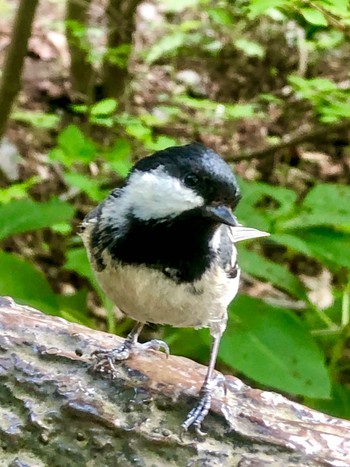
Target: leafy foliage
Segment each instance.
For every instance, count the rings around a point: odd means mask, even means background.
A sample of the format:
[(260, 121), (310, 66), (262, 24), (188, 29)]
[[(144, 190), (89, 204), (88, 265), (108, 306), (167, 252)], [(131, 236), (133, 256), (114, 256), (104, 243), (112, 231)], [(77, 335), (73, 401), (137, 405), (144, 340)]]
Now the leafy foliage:
[(0, 227), (0, 240), (8, 237), (11, 235), (52, 226), (64, 222), (70, 221), (74, 213), (74, 208), (69, 204), (55, 199), (45, 203), (39, 203), (29, 200), (15, 200), (0, 206), (0, 216), (2, 220)]
[(2, 273), (0, 277), (0, 294), (10, 296), (20, 303), (27, 304), (52, 314), (58, 314), (59, 309), (56, 296), (52, 290), (44, 275), (31, 264), (25, 261), (18, 256), (0, 251), (0, 269)]
[(220, 356), (227, 365), (232, 366), (248, 376), (265, 385), (271, 386), (293, 394), (299, 394), (314, 398), (328, 398), (330, 394), (330, 379), (322, 355), (311, 336), (296, 317), (290, 311), (268, 305), (261, 301), (242, 295), (230, 307), (230, 319), (226, 335), (223, 340), (220, 352)]

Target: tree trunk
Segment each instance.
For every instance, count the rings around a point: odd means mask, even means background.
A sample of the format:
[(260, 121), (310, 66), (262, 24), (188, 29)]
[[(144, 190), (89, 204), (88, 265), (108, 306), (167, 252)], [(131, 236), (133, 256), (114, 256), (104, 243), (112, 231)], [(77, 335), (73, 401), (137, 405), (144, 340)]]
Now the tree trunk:
[(154, 467), (163, 466), (260, 466), (350, 466), (350, 422), (328, 416), (291, 401), (275, 393), (252, 389), (233, 376), (226, 376), (227, 393), (219, 387), (214, 394), (211, 412), (206, 419), (203, 427), (209, 434), (199, 441), (193, 431), (181, 435), (180, 426), (198, 394), (206, 369), (188, 359), (172, 356), (167, 359), (165, 355), (151, 350), (133, 355), (130, 359), (117, 365), (117, 372), (113, 379), (106, 374), (91, 371), (91, 351), (111, 349), (121, 343), (121, 338), (73, 324), (59, 318), (45, 315), (31, 308), (18, 305), (9, 298), (0, 298), (0, 465), (25, 465), (30, 467), (59, 466), (135, 466)]
[(76, 33), (76, 28), (83, 28), (87, 27), (88, 12), (92, 0), (76, 1), (78, 0), (68, 0), (66, 8), (66, 35), (71, 62), (70, 66), (71, 98), (75, 101), (91, 103), (94, 87), (94, 74), (92, 65), (89, 61), (88, 52), (89, 45), (83, 46)]
[(135, 12), (141, 0), (109, 0), (108, 6), (106, 12), (108, 24), (108, 31), (107, 52), (104, 59), (103, 68), (103, 91), (104, 97), (110, 97), (119, 99), (123, 96), (128, 76), (128, 60), (131, 50), (133, 33), (135, 29)]
[(16, 14), (11, 41), (8, 49), (3, 67), (0, 86), (0, 140), (4, 133), (8, 119), (9, 118), (13, 103), (21, 87), (21, 78), (24, 61), (27, 51), (27, 46), (31, 33), (32, 25), (38, 1), (39, 0), (21, 0)]

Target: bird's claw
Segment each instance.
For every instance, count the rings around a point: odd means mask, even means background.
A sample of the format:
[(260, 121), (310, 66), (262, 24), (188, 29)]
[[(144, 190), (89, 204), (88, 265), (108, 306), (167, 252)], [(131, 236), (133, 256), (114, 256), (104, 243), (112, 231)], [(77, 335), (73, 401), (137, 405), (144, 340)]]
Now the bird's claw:
[(211, 397), (211, 392), (209, 388), (205, 388), (201, 392), (201, 397), (199, 401), (195, 406), (189, 413), (185, 421), (182, 425), (182, 430), (187, 431), (189, 427), (193, 425), (196, 431), (199, 436), (206, 436), (205, 432), (201, 431), (201, 425), (204, 419), (208, 413), (210, 409), (212, 396)]
[(211, 406), (212, 394), (214, 387), (222, 387), (226, 397), (227, 391), (227, 381), (223, 375), (219, 374), (216, 378), (204, 384), (201, 389), (200, 394), (200, 398), (196, 405), (189, 413), (186, 419), (182, 425), (182, 430), (187, 431), (190, 426), (194, 427), (197, 434), (202, 437), (208, 434), (201, 430), (201, 425), (204, 419), (209, 412)]
[(169, 346), (164, 341), (156, 339), (153, 339), (149, 341), (141, 344), (139, 342), (136, 346), (141, 347), (142, 351), (143, 349), (150, 350), (157, 350), (155, 351), (163, 350), (165, 353), (167, 358), (169, 357), (170, 351)]
[(130, 354), (131, 345), (126, 341), (121, 346), (111, 350), (97, 350), (91, 353), (91, 357), (92, 357), (94, 361), (91, 367), (93, 371), (98, 371), (102, 373), (115, 374), (117, 370), (113, 362), (125, 360), (129, 358)]
[(168, 358), (170, 353), (169, 346), (163, 341), (155, 339), (141, 344), (127, 340), (120, 346), (111, 350), (97, 350), (91, 353), (91, 356), (94, 361), (91, 367), (92, 370), (113, 375), (118, 371), (115, 366), (115, 362), (126, 360), (131, 356), (129, 355), (139, 348), (141, 352), (144, 350), (163, 350)]
[(131, 346), (124, 343), (121, 346), (111, 350), (96, 350), (90, 354), (94, 358), (100, 359), (100, 357), (106, 358), (112, 358), (115, 360), (119, 361), (124, 360), (129, 358), (130, 354), (130, 348)]

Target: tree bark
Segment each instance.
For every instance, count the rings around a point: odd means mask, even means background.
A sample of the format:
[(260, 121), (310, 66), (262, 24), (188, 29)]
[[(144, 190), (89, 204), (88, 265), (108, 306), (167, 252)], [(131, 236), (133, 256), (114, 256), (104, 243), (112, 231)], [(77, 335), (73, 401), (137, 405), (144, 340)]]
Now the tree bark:
[(18, 305), (10, 298), (0, 298), (0, 465), (25, 465), (30, 467), (53, 466), (174, 466), (313, 466), (330, 465), (339, 467), (350, 466), (350, 422), (325, 415), (288, 400), (275, 393), (252, 389), (233, 376), (226, 376), (227, 393), (219, 387), (214, 394), (211, 412), (203, 424), (209, 435), (200, 440), (192, 431), (181, 436), (180, 427), (187, 413), (193, 405), (205, 373), (206, 368), (187, 359), (150, 351), (135, 354), (128, 360), (117, 365), (117, 373), (113, 379), (106, 374), (91, 371), (91, 351), (113, 349), (123, 341), (119, 337), (92, 330), (59, 318), (45, 315), (31, 308)]
[(114, 57), (115, 51), (122, 46), (130, 46), (131, 51), (133, 33), (135, 29), (135, 16), (137, 7), (140, 3), (140, 0), (109, 0), (108, 6), (106, 12), (108, 24), (107, 51), (103, 64), (103, 91), (104, 97), (109, 97), (119, 99), (123, 97), (128, 76), (128, 60), (130, 53), (125, 52), (117, 59)]
[(39, 0), (21, 0), (16, 14), (11, 41), (7, 53), (3, 67), (0, 86), (0, 140), (4, 133), (8, 119), (9, 118), (13, 103), (20, 89), (21, 83), (21, 78), (24, 61), (27, 51), (28, 41), (31, 35), (32, 25), (38, 1)]
[(88, 51), (82, 45), (74, 32), (74, 27), (87, 27), (87, 18), (91, 0), (78, 1), (76, 0), (68, 0), (66, 8), (66, 35), (70, 57), (70, 75), (72, 99), (81, 102), (91, 103), (94, 86), (94, 75), (93, 68), (88, 57)]

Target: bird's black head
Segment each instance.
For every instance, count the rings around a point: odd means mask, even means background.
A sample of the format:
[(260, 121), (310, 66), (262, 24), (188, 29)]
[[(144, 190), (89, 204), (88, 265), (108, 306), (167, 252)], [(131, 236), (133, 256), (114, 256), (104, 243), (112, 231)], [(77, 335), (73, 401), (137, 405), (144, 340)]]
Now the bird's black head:
[(174, 146), (158, 152), (141, 160), (135, 165), (133, 170), (145, 172), (151, 171), (162, 166), (167, 174), (180, 180), (183, 184), (203, 197), (206, 203), (211, 204), (225, 204), (234, 209), (239, 201), (240, 196), (237, 182), (229, 165), (216, 153), (212, 150), (197, 143), (194, 143), (183, 146)]
[(217, 221), (233, 225), (235, 221), (229, 210), (235, 208), (240, 198), (239, 187), (230, 167), (221, 157), (212, 150), (196, 143), (183, 146), (175, 146), (158, 152), (137, 162), (129, 175), (125, 189), (125, 195), (129, 191), (130, 205), (136, 217), (143, 220), (171, 218), (192, 210), (202, 210), (203, 214), (217, 219)]

